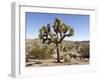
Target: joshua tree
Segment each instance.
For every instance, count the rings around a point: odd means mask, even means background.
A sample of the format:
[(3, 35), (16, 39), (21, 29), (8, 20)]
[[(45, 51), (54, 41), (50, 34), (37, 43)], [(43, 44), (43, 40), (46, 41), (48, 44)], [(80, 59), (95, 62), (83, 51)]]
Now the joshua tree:
[(56, 45), (57, 55), (57, 61), (59, 64), (60, 60), (59, 47), (59, 45), (67, 35), (67, 37), (73, 36), (74, 32), (74, 30), (68, 25), (64, 23), (63, 22), (60, 18), (56, 18), (54, 21), (53, 25), (47, 24), (47, 26), (42, 26), (42, 27), (39, 31), (39, 38), (43, 40), (43, 43), (49, 43), (47, 44), (54, 43)]

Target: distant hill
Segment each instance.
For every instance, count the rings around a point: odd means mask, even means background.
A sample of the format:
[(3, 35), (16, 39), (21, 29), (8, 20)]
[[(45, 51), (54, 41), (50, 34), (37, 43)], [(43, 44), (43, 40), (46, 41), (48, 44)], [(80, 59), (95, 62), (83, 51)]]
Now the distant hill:
[[(37, 45), (39, 48), (44, 48), (45, 46), (49, 46), (50, 48), (54, 48), (55, 49), (55, 44), (54, 43), (52, 43), (48, 45), (48, 44), (44, 44), (42, 43), (42, 40), (40, 40), (39, 38), (36, 38), (36, 39), (26, 39), (26, 49), (31, 50), (32, 48), (35, 48)], [(74, 47), (78, 45), (80, 48), (82, 45), (89, 45), (89, 41), (66, 41), (66, 40), (64, 40), (62, 41), (63, 46), (66, 47), (66, 48), (70, 46), (73, 46)], [(76, 43), (77, 42), (77, 43)], [(79, 44), (79, 45), (78, 44)]]

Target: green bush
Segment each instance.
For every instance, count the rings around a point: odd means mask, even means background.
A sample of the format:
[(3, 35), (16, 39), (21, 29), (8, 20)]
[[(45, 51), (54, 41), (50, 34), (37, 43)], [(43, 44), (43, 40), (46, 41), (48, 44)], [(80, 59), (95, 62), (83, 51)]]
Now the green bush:
[(51, 54), (50, 50), (43, 48), (44, 49), (37, 48), (33, 48), (31, 52), (30, 51), (30, 55), (34, 57), (34, 59), (46, 59), (51, 58)]
[(83, 45), (80, 49), (79, 51), (81, 54), (83, 58), (89, 58), (90, 56), (90, 52), (89, 45)]

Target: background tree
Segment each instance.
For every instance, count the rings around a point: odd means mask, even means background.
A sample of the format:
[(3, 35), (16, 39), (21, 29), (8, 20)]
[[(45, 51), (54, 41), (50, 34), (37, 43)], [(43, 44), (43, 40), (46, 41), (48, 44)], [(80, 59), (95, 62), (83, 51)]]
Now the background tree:
[(59, 45), (63, 40), (66, 36), (67, 37), (73, 36), (74, 32), (74, 30), (68, 25), (64, 23), (63, 22), (60, 18), (56, 18), (54, 21), (53, 25), (47, 24), (47, 26), (42, 26), (42, 27), (39, 31), (39, 38), (43, 40), (43, 43), (49, 43), (47, 44), (54, 43), (56, 45), (57, 55), (57, 62), (60, 62), (60, 58), (59, 49)]

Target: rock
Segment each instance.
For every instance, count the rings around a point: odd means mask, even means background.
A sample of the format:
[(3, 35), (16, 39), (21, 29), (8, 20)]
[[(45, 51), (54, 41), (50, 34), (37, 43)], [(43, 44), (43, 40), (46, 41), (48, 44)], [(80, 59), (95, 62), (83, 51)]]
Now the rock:
[(66, 62), (70, 62), (70, 58), (71, 60), (70, 55), (69, 56), (68, 54), (64, 56), (64, 60), (65, 64)]

